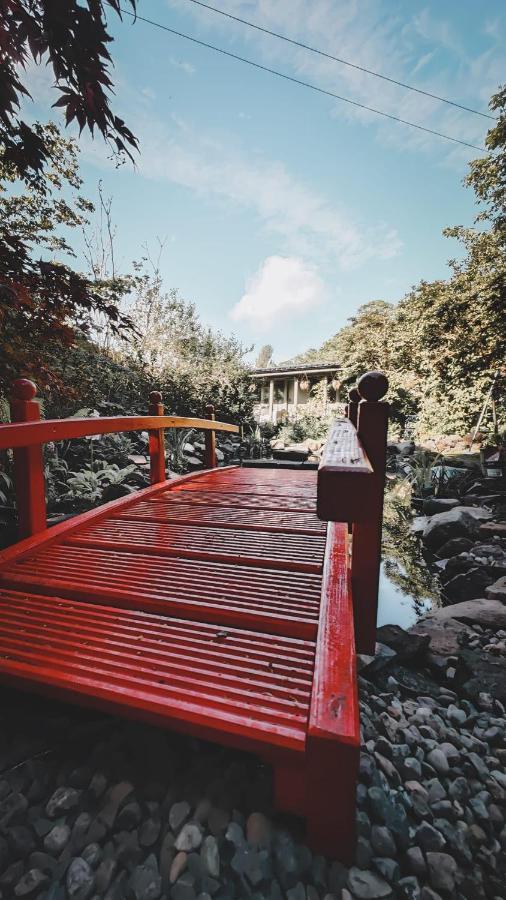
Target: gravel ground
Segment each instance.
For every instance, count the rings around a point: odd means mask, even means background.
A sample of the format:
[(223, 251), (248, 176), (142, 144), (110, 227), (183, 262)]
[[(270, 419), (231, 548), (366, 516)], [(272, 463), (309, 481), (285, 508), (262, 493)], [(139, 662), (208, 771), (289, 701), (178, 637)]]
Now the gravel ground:
[[(299, 820), (272, 816), (270, 770), (254, 757), (128, 722), (5, 691), (0, 694), (0, 898), (23, 897), (51, 900), (99, 898), (145, 900), (232, 900), (236, 898), (279, 900), (340, 900), (386, 898), (432, 900), (456, 898), (506, 898), (506, 777), (505, 710), (501, 703), (484, 693), (475, 704), (422, 673), (405, 668), (394, 660), (384, 669), (377, 661), (361, 670), (363, 742), (357, 800), (358, 840), (355, 864), (349, 869), (311, 853), (303, 841), (303, 825)], [(502, 639), (477, 627), (475, 647), (491, 653)]]

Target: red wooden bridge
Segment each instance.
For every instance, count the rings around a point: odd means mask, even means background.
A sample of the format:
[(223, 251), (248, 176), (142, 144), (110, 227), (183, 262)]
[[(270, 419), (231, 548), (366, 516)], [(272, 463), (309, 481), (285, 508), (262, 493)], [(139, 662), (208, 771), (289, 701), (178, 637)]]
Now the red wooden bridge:
[[(307, 817), (308, 839), (315, 850), (349, 861), (354, 847), (355, 786), (359, 749), (359, 722), (354, 645), (364, 652), (374, 650), (387, 414), (387, 404), (380, 402), (388, 386), (382, 373), (368, 373), (351, 396), (347, 416), (333, 425), (319, 471), (216, 467), (215, 431), (237, 431), (237, 427), (215, 421), (210, 407), (204, 420), (164, 416), (160, 395), (152, 394), (149, 416), (41, 421), (33, 383), (23, 380), (15, 383), (11, 423), (0, 426), (0, 450), (13, 447), (21, 541), (0, 554), (0, 678), (4, 683), (108, 710), (257, 752), (273, 766), (276, 806)], [(143, 429), (150, 432), (151, 486), (47, 529), (41, 444), (87, 435)], [(202, 428), (206, 439), (206, 471), (165, 480), (164, 429), (171, 427)]]

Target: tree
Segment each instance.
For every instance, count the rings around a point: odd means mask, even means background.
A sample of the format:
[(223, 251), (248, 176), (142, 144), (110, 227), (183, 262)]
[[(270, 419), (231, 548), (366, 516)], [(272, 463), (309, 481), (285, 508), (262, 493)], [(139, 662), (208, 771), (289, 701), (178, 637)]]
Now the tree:
[(272, 345), (266, 344), (261, 347), (258, 354), (255, 364), (255, 368), (259, 369), (263, 369), (267, 368), (272, 365), (273, 349)]
[[(65, 0), (59, 3), (52, 0), (4, 0), (0, 7), (0, 151), (5, 165), (16, 170), (19, 177), (40, 182), (46, 161), (51, 160), (51, 146), (46, 143), (44, 131), (31, 126), (18, 115), (22, 97), (30, 97), (24, 74), (30, 58), (39, 64), (46, 58), (53, 71), (58, 98), (53, 105), (64, 109), (67, 125), (75, 119), (81, 131), (87, 126), (92, 133), (97, 128), (118, 153), (131, 155), (131, 150), (137, 146), (136, 138), (121, 119), (111, 109), (108, 95), (113, 87), (110, 75), (110, 55), (106, 45), (113, 41), (106, 28), (105, 11), (109, 6), (121, 17), (120, 0)], [(135, 0), (128, 1), (135, 12)]]
[(492, 222), (493, 229), (499, 234), (502, 241), (506, 243), (506, 89), (504, 85), (491, 99), (489, 106), (491, 110), (495, 112), (499, 111), (499, 117), (496, 125), (489, 130), (486, 139), (486, 144), (490, 151), (486, 157), (470, 162), (470, 171), (466, 178), (464, 183), (474, 189), (478, 202), (486, 206), (477, 219)]
[(77, 149), (74, 141), (62, 138), (55, 125), (35, 126), (48, 151), (43, 172), (43, 182), (20, 182), (18, 169), (12, 164), (0, 159), (0, 393), (6, 393), (13, 378), (21, 374), (32, 376), (39, 383), (65, 389), (65, 385), (57, 378), (55, 362), (76, 339), (79, 334), (89, 333), (94, 315), (101, 314), (118, 333), (130, 327), (130, 319), (119, 311), (119, 302), (129, 286), (128, 280), (117, 277), (99, 281), (90, 279), (59, 260), (56, 256), (73, 259), (74, 253), (65, 235), (66, 229), (81, 228), (94, 206), (80, 194), (82, 183), (78, 173)]

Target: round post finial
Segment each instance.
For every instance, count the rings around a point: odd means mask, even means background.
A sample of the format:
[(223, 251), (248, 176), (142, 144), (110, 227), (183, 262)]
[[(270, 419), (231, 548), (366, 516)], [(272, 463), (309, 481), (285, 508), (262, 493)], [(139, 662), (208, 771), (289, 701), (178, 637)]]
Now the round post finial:
[(160, 404), (162, 401), (162, 394), (158, 391), (152, 391), (149, 395), (149, 399), (152, 404)]
[(14, 400), (29, 401), (35, 398), (37, 391), (37, 387), (35, 383), (28, 379), (24, 378), (21, 378), (14, 381), (12, 387), (12, 397)]
[(361, 397), (357, 389), (357, 387), (352, 387), (349, 392), (348, 394), (348, 398), (350, 402), (355, 403), (359, 403), (361, 399)]
[(206, 404), (205, 409), (206, 415), (209, 417), (213, 415), (215, 411), (215, 408), (213, 404), (209, 403), (210, 404)]
[(375, 370), (365, 374), (359, 379), (357, 387), (360, 397), (367, 401), (377, 402), (383, 398), (388, 391), (389, 383), (385, 373)]

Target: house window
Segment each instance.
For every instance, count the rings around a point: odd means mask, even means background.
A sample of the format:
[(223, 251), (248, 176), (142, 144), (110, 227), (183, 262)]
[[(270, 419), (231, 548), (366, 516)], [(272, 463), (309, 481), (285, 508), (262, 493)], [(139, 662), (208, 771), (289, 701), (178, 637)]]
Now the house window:
[(285, 396), (284, 390), (285, 386), (285, 382), (282, 380), (276, 380), (274, 383), (274, 403), (280, 403), (284, 402)]

